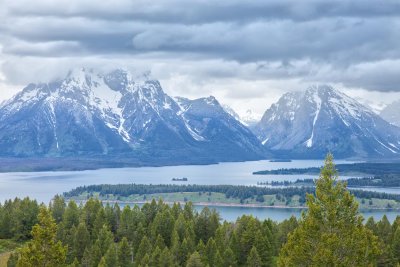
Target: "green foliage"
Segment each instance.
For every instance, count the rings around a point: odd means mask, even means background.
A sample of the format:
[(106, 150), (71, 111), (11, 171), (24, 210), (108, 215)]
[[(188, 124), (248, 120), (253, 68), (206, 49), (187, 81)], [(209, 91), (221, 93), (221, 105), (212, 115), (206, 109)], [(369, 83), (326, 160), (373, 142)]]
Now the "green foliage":
[(57, 226), (48, 209), (41, 206), (39, 216), (38, 214), (39, 223), (34, 226), (32, 230), (32, 235), (33, 239), (29, 243), (20, 249), (20, 257), (16, 266), (26, 267), (47, 266), (51, 267), (54, 266), (62, 266), (65, 264), (66, 254), (66, 247), (63, 246), (60, 241), (56, 242), (56, 236)]
[(31, 230), (33, 226), (37, 223), (37, 216), (39, 212), (39, 206), (35, 200), (31, 200), (28, 198), (20, 199), (16, 198), (12, 200), (5, 201), (4, 205), (0, 206), (0, 238), (5, 239), (11, 238), (21, 240), (26, 240), (31, 238)]
[(128, 267), (131, 262), (132, 253), (131, 248), (126, 237), (124, 237), (120, 243), (119, 246), (118, 253), (118, 257), (119, 263), (121, 267)]
[(16, 267), (18, 262), (18, 257), (19, 259), (18, 253), (11, 253), (7, 263), (7, 267)]
[(260, 267), (262, 266), (261, 259), (257, 251), (256, 247), (252, 247), (252, 250), (251, 248), (248, 258), (247, 256), (247, 261), (246, 266), (251, 267)]
[(186, 265), (186, 267), (202, 267), (206, 266), (201, 262), (200, 254), (197, 252), (193, 252), (195, 253), (191, 254)]
[(316, 182), (316, 195), (308, 195), (307, 201), (308, 211), (304, 213), (299, 225), (289, 236), (288, 241), (283, 247), (280, 253), (279, 260), (279, 266), (367, 266), (375, 264), (378, 257), (381, 252), (379, 248), (378, 239), (373, 233), (362, 224), (363, 217), (358, 213), (358, 206), (354, 199), (354, 196), (347, 192), (345, 183), (338, 181), (337, 174), (333, 161), (333, 157), (329, 154), (325, 161), (325, 165), (318, 180)]

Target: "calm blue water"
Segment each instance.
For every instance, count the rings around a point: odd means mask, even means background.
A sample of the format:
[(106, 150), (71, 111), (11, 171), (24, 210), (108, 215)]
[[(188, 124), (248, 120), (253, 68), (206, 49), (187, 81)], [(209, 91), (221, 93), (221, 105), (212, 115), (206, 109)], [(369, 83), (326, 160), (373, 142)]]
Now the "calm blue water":
[[(242, 215), (252, 215), (258, 219), (262, 220), (270, 218), (275, 221), (280, 222), (293, 216), (298, 218), (301, 216), (301, 212), (306, 210), (305, 209), (285, 208), (263, 208), (255, 207), (257, 208), (249, 207), (220, 207), (210, 206), (208, 207), (213, 208), (218, 211), (222, 219), (232, 222)], [(374, 217), (375, 221), (380, 220), (385, 213), (391, 223), (395, 220), (396, 216), (400, 215), (400, 211), (390, 210), (362, 210), (361, 212), (365, 219), (365, 222), (370, 216)], [(195, 206), (196, 210), (200, 211), (204, 206)]]
[[(316, 178), (316, 176), (303, 175), (299, 176), (283, 175), (251, 175), (254, 171), (284, 168), (294, 168), (317, 167), (322, 166), (323, 160), (297, 160), (290, 162), (271, 162), (264, 160), (260, 161), (227, 163), (211, 165), (199, 165), (152, 167), (128, 168), (104, 169), (84, 171), (42, 172), (30, 172), (0, 173), (0, 202), (11, 198), (28, 196), (36, 199), (40, 202), (48, 203), (55, 194), (61, 194), (78, 186), (96, 184), (111, 184), (126, 183), (149, 184), (180, 184), (184, 182), (174, 182), (170, 180), (175, 177), (185, 177), (189, 179), (188, 184), (221, 184), (244, 185), (256, 185), (258, 181), (276, 180), (274, 181), (294, 180), (301, 178)], [(232, 207), (218, 207), (222, 217), (231, 221), (244, 214), (252, 214), (261, 219), (269, 217), (275, 220), (281, 220), (289, 217), (293, 214), (299, 216), (300, 210)], [(375, 188), (374, 191), (386, 191), (392, 193), (400, 193), (400, 188), (391, 189)], [(387, 211), (373, 211), (379, 218), (384, 213), (392, 214)], [(353, 162), (336, 160), (337, 164)]]

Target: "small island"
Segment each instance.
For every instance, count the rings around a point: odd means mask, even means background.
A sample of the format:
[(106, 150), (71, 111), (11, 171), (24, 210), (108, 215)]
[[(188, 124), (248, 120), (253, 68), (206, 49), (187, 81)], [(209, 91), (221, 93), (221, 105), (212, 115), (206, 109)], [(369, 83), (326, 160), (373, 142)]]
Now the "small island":
[(188, 181), (188, 178), (184, 177), (182, 178), (172, 178), (172, 181), (186, 181), (184, 182)]

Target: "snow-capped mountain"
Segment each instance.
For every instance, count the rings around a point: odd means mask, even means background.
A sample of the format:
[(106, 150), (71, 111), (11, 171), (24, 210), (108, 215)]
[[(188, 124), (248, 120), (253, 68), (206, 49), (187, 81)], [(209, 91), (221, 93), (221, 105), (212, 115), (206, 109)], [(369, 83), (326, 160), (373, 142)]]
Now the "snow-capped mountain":
[[(234, 127), (219, 129), (222, 124), (207, 123), (206, 131), (199, 131), (194, 127), (190, 117), (175, 100), (164, 93), (159, 82), (146, 76), (134, 77), (127, 71), (119, 69), (105, 74), (96, 73), (91, 70), (80, 69), (70, 72), (64, 80), (54, 82), (29, 85), (0, 107), (0, 156), (75, 156), (100, 155), (107, 156), (124, 154), (144, 160), (191, 158), (193, 162), (255, 159), (261, 158), (260, 147), (253, 143), (255, 138), (251, 132), (245, 135)], [(199, 113), (195, 120), (207, 122), (216, 108), (204, 108), (203, 118)], [(220, 143), (220, 136), (209, 134), (222, 132), (226, 135), (225, 143)], [(214, 148), (215, 154), (207, 153), (210, 147)], [(226, 149), (228, 144), (232, 149)], [(219, 105), (215, 100), (215, 107)], [(224, 112), (222, 108), (217, 112)]]
[(385, 107), (380, 113), (380, 116), (390, 123), (399, 127), (400, 127), (400, 100), (398, 100), (394, 102)]
[(239, 121), (244, 125), (251, 128), (252, 127), (261, 119), (255, 115), (250, 109), (246, 110), (246, 114), (245, 112), (244, 116), (241, 116), (237, 113), (236, 113), (234, 109), (227, 105), (222, 105), (225, 111), (237, 120)]
[(236, 119), (236, 120), (241, 121), (241, 119), (239, 115), (233, 108), (228, 105), (224, 104), (222, 104), (222, 106), (225, 112), (227, 113)]
[(212, 154), (229, 153), (234, 155), (241, 152), (246, 151), (246, 153), (255, 152), (259, 154), (264, 154), (264, 150), (259, 141), (249, 129), (241, 123), (233, 116), (225, 110), (214, 97), (210, 96), (210, 97), (191, 100), (181, 97), (177, 97), (176, 99), (181, 108), (181, 114), (194, 138), (201, 141), (214, 140), (220, 145), (226, 148), (222, 151), (219, 149), (215, 149), (211, 143), (207, 150)]
[(400, 128), (391, 125), (377, 115), (373, 111), (341, 92), (329, 86), (314, 86), (303, 92), (286, 93), (266, 111), (261, 120), (254, 128), (255, 133), (264, 146), (279, 156), (299, 157), (303, 158), (320, 157), (330, 151), (337, 157), (372, 157), (391, 156), (400, 154)]
[(255, 126), (260, 120), (260, 116), (258, 116), (255, 114), (254, 114), (252, 110), (248, 109), (245, 114), (245, 115), (241, 117), (241, 121), (245, 123), (245, 125), (251, 128)]

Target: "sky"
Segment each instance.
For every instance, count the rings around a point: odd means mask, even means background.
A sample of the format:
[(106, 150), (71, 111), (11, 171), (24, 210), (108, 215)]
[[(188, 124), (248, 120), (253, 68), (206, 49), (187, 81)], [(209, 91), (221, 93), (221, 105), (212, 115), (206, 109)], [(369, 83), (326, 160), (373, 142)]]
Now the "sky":
[(335, 0), (271, 0), (267, 1), (241, 0), (171, 0), (167, 1), (105, 0), (0, 0), (0, 100), (7, 99), (31, 82), (46, 82), (64, 77), (70, 69), (84, 67), (106, 70), (121, 67), (138, 72), (150, 71), (153, 77), (158, 78), (167, 94), (192, 98), (214, 95), (221, 103), (229, 105), (242, 116), (249, 109), (259, 116), (285, 92), (306, 89), (313, 84), (329, 84), (377, 110), (400, 98), (400, 0)]

